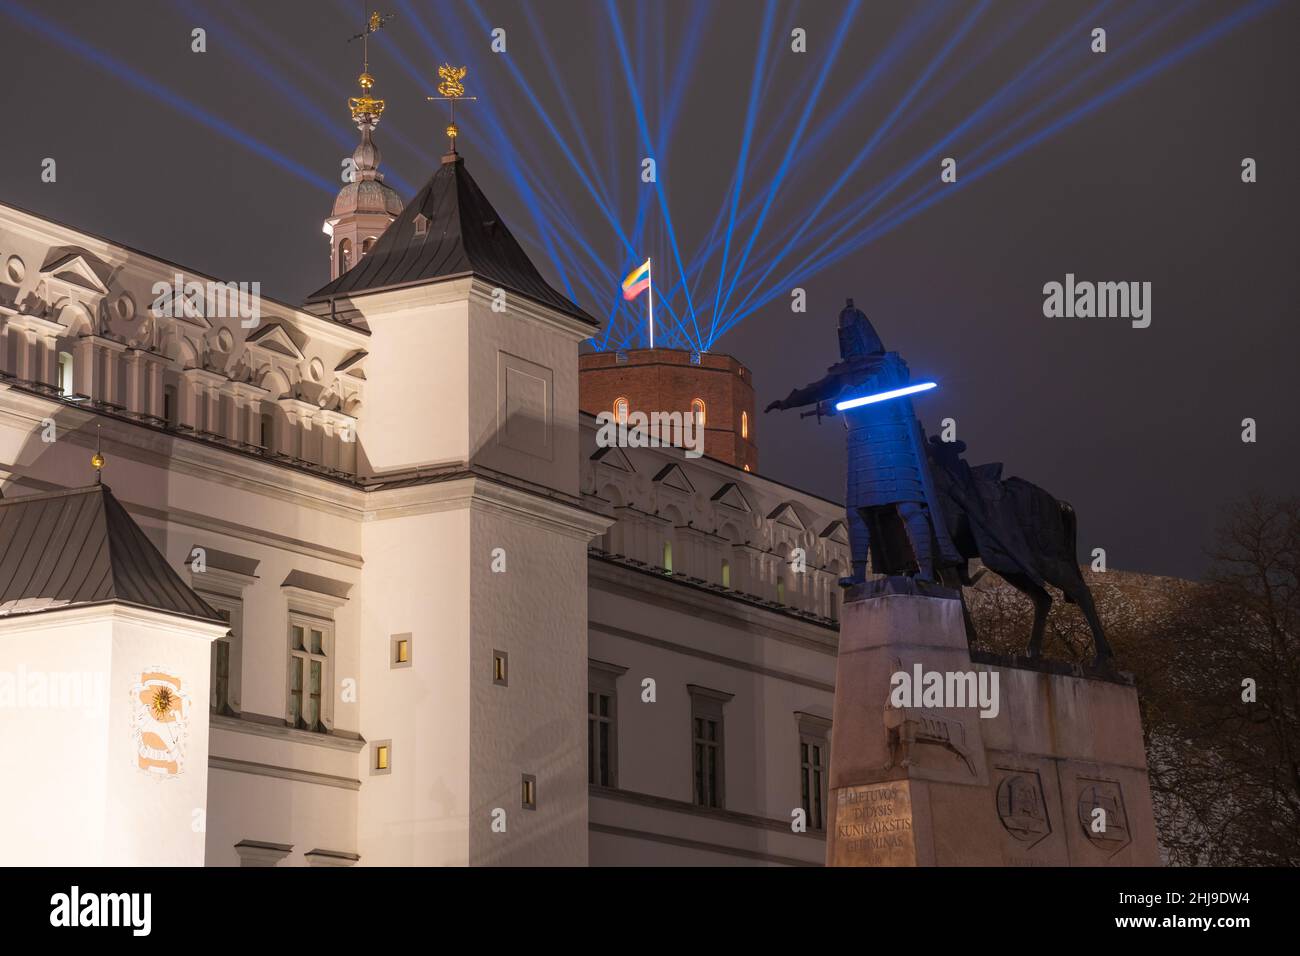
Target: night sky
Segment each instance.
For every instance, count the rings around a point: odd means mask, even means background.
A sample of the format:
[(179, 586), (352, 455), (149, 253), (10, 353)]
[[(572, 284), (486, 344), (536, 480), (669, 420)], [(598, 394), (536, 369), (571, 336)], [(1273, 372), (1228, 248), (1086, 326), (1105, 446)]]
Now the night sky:
[[(919, 376), (942, 384), (914, 404), (930, 434), (952, 416), (971, 462), (997, 461), (1076, 506), (1082, 555), (1103, 546), (1111, 568), (1198, 576), (1221, 507), (1250, 491), (1294, 495), (1300, 456), (1297, 396), (1297, 122), (1300, 4), (1001, 2), (981, 4), (862, 3), (840, 36), (840, 0), (775, 4), (762, 71), (756, 71), (766, 20), (763, 2), (614, 4), (638, 97), (632, 98), (607, 5), (601, 2), (390, 2), (379, 9), (397, 14), (371, 43), (371, 70), (388, 107), (376, 135), (388, 181), (406, 198), (431, 175), (444, 148), (445, 106), (426, 102), (443, 58), (469, 65), (468, 92), (481, 98), (458, 112), (467, 167), (550, 281), (604, 321), (633, 256), (655, 256), (657, 284), (673, 280), (676, 257), (654, 187), (641, 183), (641, 158), (653, 155), (682, 262), (696, 262), (711, 236), (725, 235), (735, 183), (741, 210), (768, 195), (789, 142), (796, 145), (731, 303), (752, 289), (767, 301), (713, 344), (752, 367), (760, 407), (817, 377), (838, 358), (835, 325), (849, 295)], [(357, 136), (345, 109), (361, 65), (360, 2), (0, 2), (0, 48), (9, 130), (0, 158), (0, 200), (228, 280), (261, 282), (265, 295), (296, 303), (328, 281), (328, 242), (320, 230)], [(839, 501), (843, 497), (843, 428), (786, 413), (757, 422), (762, 474)], [(1070, 272), (1080, 280), (1151, 282), (1151, 327), (1139, 330), (1122, 318), (1045, 318), (1042, 287)], [(818, 226), (916, 163), (877, 209), (830, 246), (832, 261), (817, 261)], [(719, 286), (720, 246), (694, 281), (697, 319), (704, 328)], [(724, 290), (754, 226), (754, 215), (736, 217)], [(939, 183), (940, 157), (957, 158), (957, 184)], [(1092, 26), (1107, 29), (1107, 53), (1090, 53)], [(1242, 418), (1258, 419), (1258, 443), (1241, 442)], [(743, 177), (736, 176), (752, 102), (753, 122)], [(191, 28), (207, 29), (207, 53), (191, 53)], [(791, 312), (791, 287), (807, 290), (807, 313)], [(1241, 182), (1242, 158), (1258, 161), (1258, 183)], [(492, 27), (506, 29), (507, 53), (490, 51)], [(1005, 88), (1015, 105), (976, 112)], [(57, 183), (40, 181), (43, 158), (57, 159)], [(792, 28), (807, 31), (807, 53), (791, 52)], [(860, 234), (897, 206), (893, 227)], [(909, 196), (938, 200), (904, 218)], [(635, 102), (645, 113), (653, 145), (642, 142)], [(753, 283), (783, 249), (786, 255), (763, 283)], [(834, 182), (857, 161), (834, 197), (822, 202)], [(619, 240), (602, 203), (636, 252)]]

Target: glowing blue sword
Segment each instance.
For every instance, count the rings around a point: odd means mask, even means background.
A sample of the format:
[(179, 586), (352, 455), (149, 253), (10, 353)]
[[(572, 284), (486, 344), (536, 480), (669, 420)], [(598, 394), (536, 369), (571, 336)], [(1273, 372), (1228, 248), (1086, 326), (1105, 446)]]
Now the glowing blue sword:
[(925, 382), (896, 389), (874, 394), (850, 399), (836, 403), (835, 407), (836, 411), (842, 411), (932, 389), (938, 387), (936, 382)]

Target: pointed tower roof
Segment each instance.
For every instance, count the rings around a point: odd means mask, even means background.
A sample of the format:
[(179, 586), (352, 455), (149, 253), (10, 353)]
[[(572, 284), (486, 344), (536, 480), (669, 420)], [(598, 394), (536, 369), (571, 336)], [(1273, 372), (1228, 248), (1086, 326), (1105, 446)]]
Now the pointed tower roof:
[(472, 275), (596, 327), (597, 321), (547, 284), (466, 169), (462, 156), (450, 153), (424, 187), (410, 201), (369, 252), (354, 267), (307, 298), (308, 305), (330, 299)]
[(121, 603), (223, 624), (219, 615), (184, 582), (105, 485), (98, 485), (0, 500), (0, 617), (79, 605)]

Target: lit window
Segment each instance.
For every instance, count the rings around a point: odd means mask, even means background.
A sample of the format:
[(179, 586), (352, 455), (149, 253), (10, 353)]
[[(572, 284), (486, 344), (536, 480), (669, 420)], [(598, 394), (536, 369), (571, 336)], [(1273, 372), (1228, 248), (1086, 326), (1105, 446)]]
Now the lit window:
[(339, 248), (339, 272), (341, 274), (349, 270), (351, 266), (352, 244), (350, 239), (345, 238), (340, 241)]
[(741, 422), (741, 430), (742, 438), (748, 439), (748, 418), (747, 411), (742, 411)]
[(692, 401), (691, 410), (693, 416), (700, 427), (706, 425), (706, 406), (702, 399), (697, 398)]
[(363, 241), (362, 248), (362, 256), (366, 255), (371, 249), (377, 240), (376, 237), (368, 237)]
[(499, 651), (493, 651), (493, 680), (494, 684), (502, 686), (508, 686), (508, 656), (507, 652)]
[(619, 424), (626, 424), (629, 411), (629, 404), (627, 399), (620, 397), (614, 402), (614, 412), (616, 420)]
[(411, 667), (412, 637), (410, 633), (393, 634), (390, 639), (390, 668)]
[(58, 352), (58, 385), (60, 393), (65, 397), (71, 397), (74, 393), (73, 356), (67, 352)]
[(724, 588), (730, 588), (731, 586), (730, 562), (724, 559), (721, 565), (721, 583)]
[(673, 570), (673, 564), (672, 541), (665, 541), (663, 547), (663, 567), (666, 572), (671, 574)]
[(537, 808), (537, 789), (536, 778), (534, 775), (524, 774), (521, 781), (521, 805), (523, 809), (534, 810)]
[(385, 775), (391, 773), (392, 766), (392, 740), (374, 740), (371, 745), (370, 775)]
[(785, 583), (783, 579), (778, 579), (777, 584), (777, 604), (785, 604)]

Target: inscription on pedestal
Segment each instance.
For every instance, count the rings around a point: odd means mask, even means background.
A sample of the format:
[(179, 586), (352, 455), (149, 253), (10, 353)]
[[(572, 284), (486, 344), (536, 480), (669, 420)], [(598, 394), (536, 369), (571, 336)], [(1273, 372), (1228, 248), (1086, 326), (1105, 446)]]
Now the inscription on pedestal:
[(906, 780), (880, 784), (840, 788), (832, 792), (832, 825), (828, 862), (832, 866), (916, 866), (916, 858), (910, 785)]

